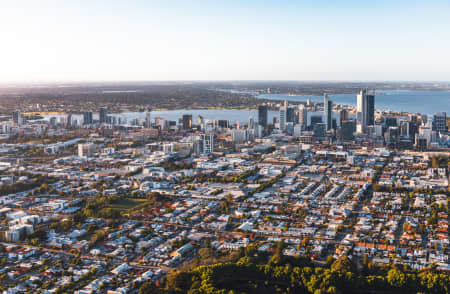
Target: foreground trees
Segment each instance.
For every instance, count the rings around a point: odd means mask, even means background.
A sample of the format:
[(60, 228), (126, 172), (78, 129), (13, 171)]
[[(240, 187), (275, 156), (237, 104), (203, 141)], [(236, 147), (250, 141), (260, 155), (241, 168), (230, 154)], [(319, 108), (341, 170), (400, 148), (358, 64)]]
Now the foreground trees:
[(398, 293), (449, 293), (450, 280), (448, 275), (427, 270), (420, 272), (411, 271), (406, 273), (396, 267), (384, 268), (375, 268), (365, 275), (355, 269), (351, 261), (347, 258), (338, 259), (332, 263), (330, 267), (294, 266), (288, 262), (283, 265), (272, 265), (275, 263), (257, 264), (257, 258), (247, 257), (240, 258), (237, 262), (223, 263), (196, 267), (190, 270), (169, 273), (164, 285), (158, 289), (153, 287), (147, 292), (148, 285), (141, 289), (141, 293), (155, 293), (159, 291), (166, 293), (205, 293), (286, 293), (365, 293), (369, 292)]

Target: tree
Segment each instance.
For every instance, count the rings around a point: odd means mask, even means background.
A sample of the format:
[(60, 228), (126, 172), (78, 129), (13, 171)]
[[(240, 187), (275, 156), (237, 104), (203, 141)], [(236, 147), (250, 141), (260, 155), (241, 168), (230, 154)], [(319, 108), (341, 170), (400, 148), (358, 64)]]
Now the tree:
[(162, 293), (153, 283), (149, 282), (144, 282), (141, 286), (139, 290), (139, 294), (157, 294)]
[(192, 283), (192, 278), (193, 274), (189, 272), (180, 272), (172, 271), (167, 277), (166, 289), (172, 289), (176, 291), (181, 291), (185, 293), (190, 287), (191, 281)]
[(352, 268), (352, 264), (350, 259), (346, 256), (336, 260), (331, 266), (331, 270), (334, 271), (343, 273), (350, 272)]
[(390, 270), (389, 271), (387, 275), (387, 281), (389, 284), (391, 286), (395, 288), (403, 288), (406, 284), (406, 278), (405, 274), (401, 271), (395, 268), (394, 268)]
[(363, 259), (363, 264), (364, 268), (367, 268), (368, 266), (368, 255), (366, 254), (364, 254)]
[(326, 260), (326, 266), (329, 267), (334, 263), (336, 259), (331, 255), (329, 255)]

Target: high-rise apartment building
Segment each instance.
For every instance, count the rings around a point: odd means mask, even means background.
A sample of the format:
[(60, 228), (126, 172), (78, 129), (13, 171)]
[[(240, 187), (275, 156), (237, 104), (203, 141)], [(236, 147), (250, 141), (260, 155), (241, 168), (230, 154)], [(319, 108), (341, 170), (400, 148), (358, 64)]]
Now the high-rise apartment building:
[(78, 144), (78, 156), (81, 157), (86, 157), (84, 158), (91, 157), (93, 154), (95, 149), (95, 145), (92, 143), (85, 143), (83, 144)]
[(208, 154), (214, 152), (214, 134), (202, 134), (203, 149), (203, 153), (206, 154)]

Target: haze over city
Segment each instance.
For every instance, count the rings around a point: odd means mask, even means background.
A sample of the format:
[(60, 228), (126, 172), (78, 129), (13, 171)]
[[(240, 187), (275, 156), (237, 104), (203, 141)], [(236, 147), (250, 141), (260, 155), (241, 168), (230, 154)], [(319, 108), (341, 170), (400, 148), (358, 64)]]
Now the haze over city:
[(0, 48), (0, 83), (25, 82), (129, 81), (170, 80), (345, 80), (368, 81), (372, 80), (421, 81), (450, 81), (450, 40), (448, 36), (450, 3), (446, 1), (251, 1), (18, 1), (3, 0), (0, 4), (0, 32), (2, 44)]

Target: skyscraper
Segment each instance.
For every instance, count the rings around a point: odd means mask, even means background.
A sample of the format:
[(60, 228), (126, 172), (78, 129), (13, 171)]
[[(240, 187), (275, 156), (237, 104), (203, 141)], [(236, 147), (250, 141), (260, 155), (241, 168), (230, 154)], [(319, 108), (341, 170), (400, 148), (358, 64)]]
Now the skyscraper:
[(249, 129), (254, 129), (255, 127), (255, 123), (253, 117), (249, 117), (248, 128)]
[(314, 137), (322, 139), (326, 137), (326, 124), (322, 123), (318, 123), (314, 125), (313, 129)]
[(367, 125), (370, 126), (375, 124), (375, 98), (374, 91), (370, 92), (369, 91), (366, 95), (367, 103)]
[(102, 123), (107, 123), (107, 118), (108, 112), (107, 107), (101, 107), (100, 109), (99, 118), (99, 122)]
[(84, 112), (83, 115), (83, 124), (85, 125), (92, 124), (93, 122), (93, 116), (92, 112)]
[(434, 121), (434, 127), (437, 133), (438, 132), (446, 132), (447, 130), (446, 121), (447, 117), (446, 116), (446, 112), (440, 112), (435, 114), (433, 119)]
[(361, 89), (359, 94), (357, 96), (357, 133), (365, 133), (366, 129), (368, 125), (374, 125), (374, 107), (375, 103), (374, 92), (369, 93), (367, 89)]
[(146, 113), (145, 120), (145, 127), (150, 128), (152, 126), (151, 121), (151, 111), (149, 108)]
[(67, 115), (66, 128), (71, 128), (72, 126), (72, 114), (69, 114)]
[(184, 130), (187, 130), (192, 128), (192, 115), (190, 114), (186, 114), (182, 116), (182, 126)]
[(286, 122), (290, 122), (294, 123), (295, 121), (295, 108), (292, 106), (288, 106), (286, 109)]
[(324, 94), (324, 120), (323, 120), (326, 126), (326, 130), (328, 130), (332, 129), (332, 108), (333, 104), (332, 100), (329, 99), (327, 94)]
[(348, 115), (348, 111), (345, 109), (341, 109), (339, 115), (340, 124), (341, 128), (344, 120), (345, 121), (349, 119)]
[(203, 148), (203, 153), (208, 154), (214, 152), (214, 134), (202, 134)]
[(21, 111), (19, 110), (15, 110), (13, 113), (13, 120), (14, 124), (18, 125), (16, 126), (21, 126), (23, 121), (22, 120)]
[(280, 128), (281, 130), (285, 130), (286, 124), (287, 105), (287, 101), (285, 99), (284, 104), (285, 105), (281, 107), (279, 112), (280, 118)]
[(399, 132), (401, 137), (410, 137), (410, 122), (407, 120), (400, 120), (399, 123)]
[(265, 128), (267, 127), (268, 115), (268, 106), (266, 105), (259, 105), (258, 110), (258, 124)]
[(232, 142), (237, 143), (242, 143), (246, 141), (247, 141), (248, 135), (248, 134), (247, 130), (239, 129), (233, 129), (231, 132)]
[(307, 126), (307, 110), (305, 106), (306, 105), (300, 104), (299, 107), (299, 123), (301, 127), (302, 130), (306, 130)]
[(341, 139), (344, 141), (349, 141), (353, 140), (353, 132), (354, 128), (353, 124), (353, 120), (344, 120), (343, 122), (342, 120), (341, 131)]

